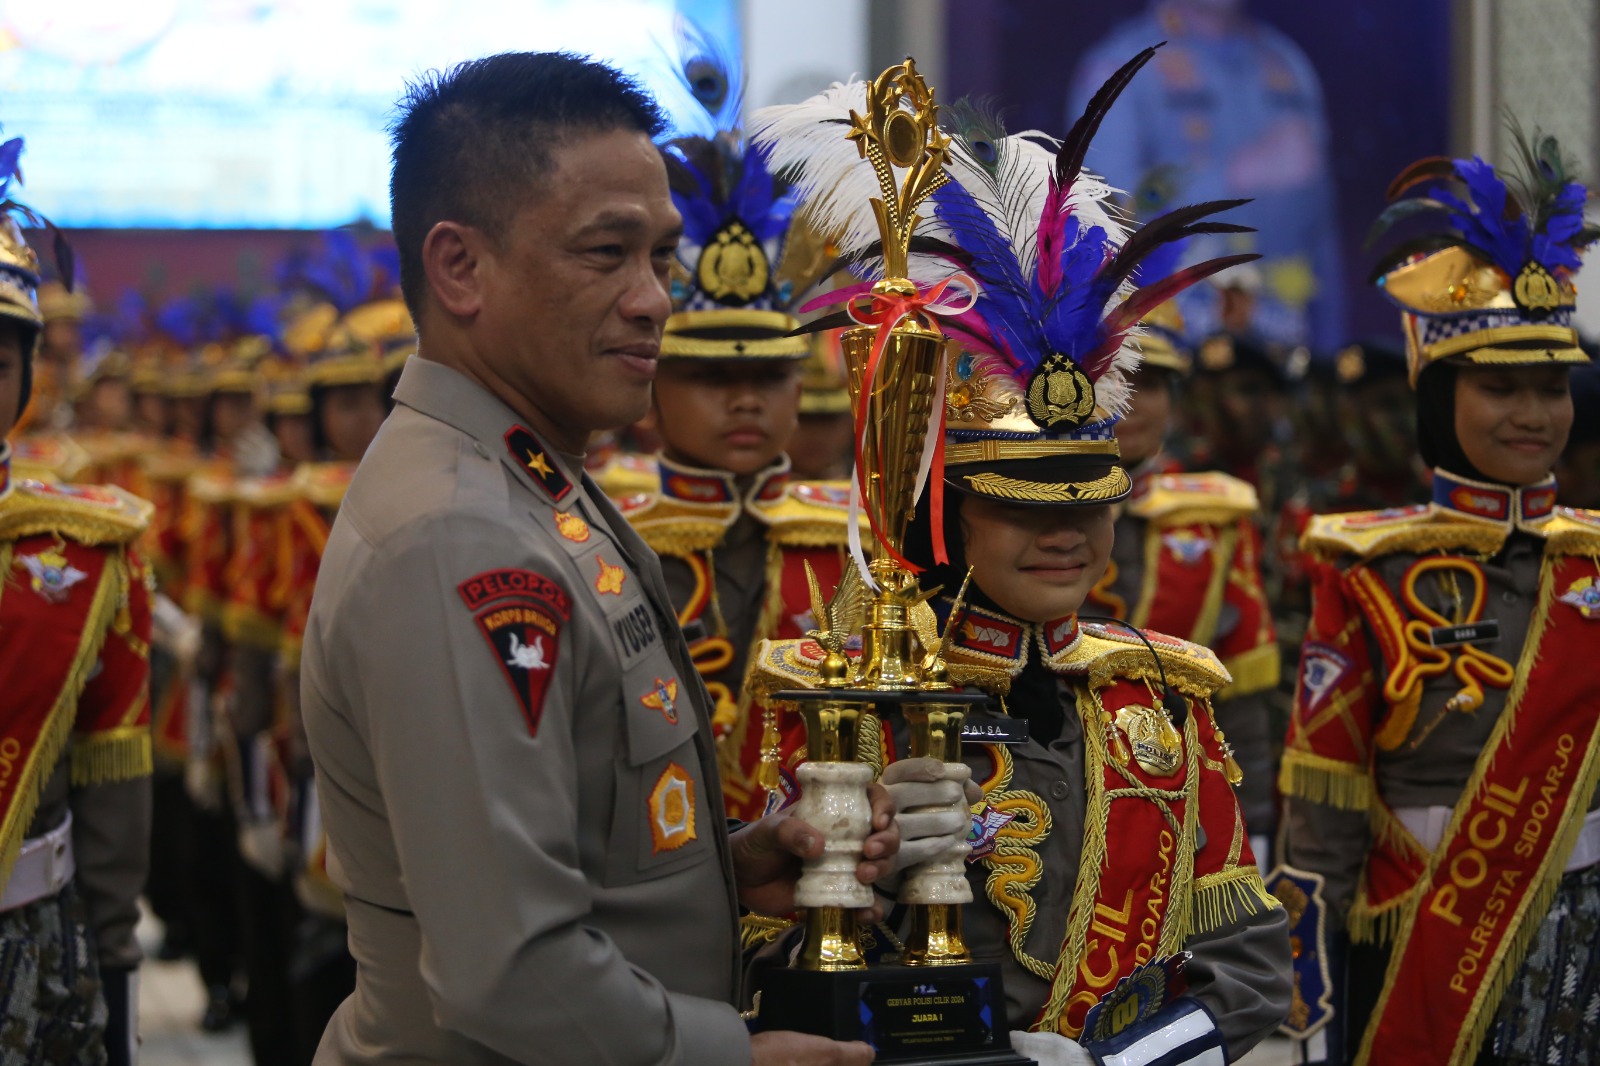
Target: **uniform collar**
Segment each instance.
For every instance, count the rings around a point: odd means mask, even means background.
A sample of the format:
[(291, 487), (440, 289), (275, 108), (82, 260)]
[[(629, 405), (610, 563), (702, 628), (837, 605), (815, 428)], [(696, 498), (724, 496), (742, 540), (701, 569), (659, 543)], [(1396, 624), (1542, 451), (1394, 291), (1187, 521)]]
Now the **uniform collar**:
[(11, 447), (8, 441), (0, 440), (0, 500), (4, 499), (10, 494), (12, 487), (10, 464), (11, 464)]
[(1553, 475), (1534, 485), (1518, 488), (1466, 478), (1435, 467), (1433, 483), (1433, 502), (1437, 508), (1452, 515), (1503, 526), (1508, 533), (1514, 528), (1537, 533), (1551, 516), (1556, 503), (1557, 485)]
[(770, 503), (782, 498), (787, 490), (790, 477), (790, 461), (786, 455), (756, 474), (750, 486), (741, 497), (734, 474), (726, 471), (698, 468), (675, 462), (662, 455), (658, 459), (661, 497), (694, 504), (734, 504), (744, 510), (757, 510), (758, 505)]
[(471, 436), (488, 455), (499, 455), (524, 481), (555, 504), (564, 505), (573, 497), (575, 484), (568, 459), (552, 448), (520, 420), (519, 416), (489, 391), (451, 367), (430, 360), (420, 354), (407, 361), (393, 395), (398, 402)]
[[(1068, 659), (1080, 644), (1082, 634), (1075, 614), (1042, 623), (1026, 622), (1003, 612), (968, 603), (964, 608), (951, 637), (950, 645), (955, 657), (1003, 667), (1014, 677), (1025, 667), (1031, 654), (1039, 654), (1043, 664), (1059, 672), (1065, 668)], [(942, 597), (934, 605), (942, 625), (946, 623), (954, 604), (951, 599)]]

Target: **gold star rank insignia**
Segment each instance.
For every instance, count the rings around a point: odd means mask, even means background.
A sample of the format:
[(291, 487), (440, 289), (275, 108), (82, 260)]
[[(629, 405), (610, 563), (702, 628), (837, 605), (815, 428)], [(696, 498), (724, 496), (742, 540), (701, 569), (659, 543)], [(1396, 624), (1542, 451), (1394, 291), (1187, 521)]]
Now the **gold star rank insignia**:
[(607, 563), (603, 558), (597, 555), (596, 560), (600, 569), (595, 581), (596, 593), (617, 595), (621, 594), (625, 578), (625, 570), (620, 566)]
[(556, 503), (560, 501), (573, 489), (571, 483), (558, 465), (550, 460), (542, 443), (528, 428), (518, 425), (507, 431), (504, 438), (509, 452), (519, 466), (534, 478)]

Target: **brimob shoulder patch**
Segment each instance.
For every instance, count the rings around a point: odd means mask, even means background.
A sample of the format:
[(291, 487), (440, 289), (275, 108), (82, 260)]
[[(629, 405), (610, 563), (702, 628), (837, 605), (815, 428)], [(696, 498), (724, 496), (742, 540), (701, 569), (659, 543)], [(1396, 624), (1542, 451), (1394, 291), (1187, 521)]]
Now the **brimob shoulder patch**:
[(484, 572), (465, 581), (457, 588), (487, 642), (523, 713), (530, 735), (536, 737), (546, 695), (557, 661), (563, 624), (570, 616), (570, 601), (564, 589), (543, 575), (521, 569), (501, 569)]

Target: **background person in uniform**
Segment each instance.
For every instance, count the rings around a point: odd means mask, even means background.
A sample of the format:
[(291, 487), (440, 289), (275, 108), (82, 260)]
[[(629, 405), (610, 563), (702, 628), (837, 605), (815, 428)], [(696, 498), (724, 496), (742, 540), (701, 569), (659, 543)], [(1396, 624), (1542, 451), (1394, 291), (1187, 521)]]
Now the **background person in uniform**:
[[(1238, 210), (1238, 218), (1258, 231), (1252, 239), (1209, 237), (1196, 242), (1193, 258), (1201, 259), (1231, 250), (1262, 253), (1252, 326), (1272, 342), (1331, 350), (1344, 339), (1344, 299), (1325, 118), (1319, 80), (1307, 57), (1293, 41), (1245, 12), (1243, 0), (1152, 0), (1147, 11), (1114, 30), (1085, 56), (1075, 78), (1067, 113), (1069, 121), (1080, 113), (1093, 92), (1127, 55), (1165, 40), (1148, 76), (1135, 82), (1100, 131), (1087, 164), (1116, 181), (1168, 168), (1183, 203), (1246, 196), (1254, 202)], [(1220, 320), (1223, 291), (1196, 289), (1184, 310), (1199, 335), (1230, 327)], [(1215, 298), (1205, 316), (1202, 292)]]
[[(358, 992), (335, 1013), (318, 1054), (319, 1063), (868, 1063), (871, 1049), (786, 1032), (749, 1036), (739, 1014), (738, 905), (771, 915), (791, 911), (798, 854), (821, 853), (821, 834), (794, 819), (769, 818), (729, 835), (721, 812), (707, 698), (677, 627), (657, 560), (581, 469), (589, 434), (626, 425), (644, 414), (670, 303), (666, 282), (682, 227), (652, 135), (662, 127), (657, 107), (615, 70), (567, 55), (515, 53), (472, 62), (413, 86), (395, 126), (392, 206), (405, 295), (421, 339), (397, 386), (396, 405), (346, 493), (327, 547), (302, 653), (302, 706), (330, 842), (329, 873), (345, 892)], [(886, 792), (877, 788), (862, 880), (881, 877), (899, 845)]]

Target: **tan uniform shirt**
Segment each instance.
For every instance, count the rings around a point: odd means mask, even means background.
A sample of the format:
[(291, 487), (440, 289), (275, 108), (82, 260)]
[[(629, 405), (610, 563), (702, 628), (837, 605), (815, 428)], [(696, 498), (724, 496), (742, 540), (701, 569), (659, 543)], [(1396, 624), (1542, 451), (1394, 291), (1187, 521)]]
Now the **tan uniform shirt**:
[(572, 461), (543, 446), (501, 402), (457, 372), (419, 357), (410, 361), (395, 392), (399, 403), (364, 460), (343, 503), (323, 560), (301, 663), (303, 708), (330, 842), (330, 873), (346, 894), (351, 948), (359, 966), (357, 991), (335, 1014), (318, 1053), (318, 1063), (748, 1063), (750, 1043), (738, 1014), (737, 910), (705, 694), (688, 660), (655, 557)]

